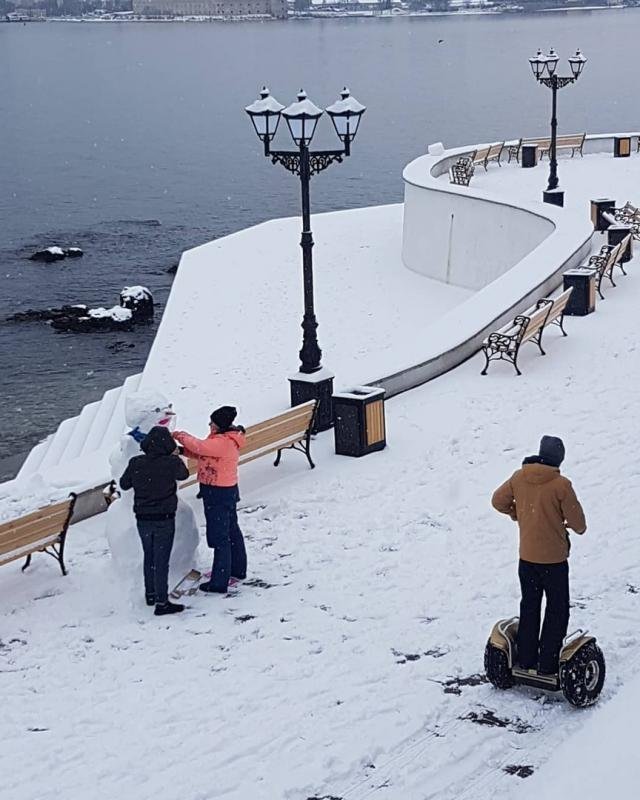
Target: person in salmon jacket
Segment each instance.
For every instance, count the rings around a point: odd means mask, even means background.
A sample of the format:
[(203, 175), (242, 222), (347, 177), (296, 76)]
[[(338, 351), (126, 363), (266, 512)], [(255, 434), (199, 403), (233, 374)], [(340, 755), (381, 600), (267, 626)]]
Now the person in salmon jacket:
[(215, 549), (210, 580), (201, 584), (199, 588), (204, 592), (225, 594), (231, 582), (245, 579), (247, 568), (247, 558), (244, 540), (237, 518), (237, 504), (239, 500), (238, 479), (238, 462), (241, 449), (245, 442), (245, 432), (243, 427), (233, 425), (237, 412), (233, 406), (221, 406), (210, 415), (210, 432), (207, 438), (199, 439), (184, 431), (175, 431), (172, 436), (184, 449), (184, 456), (198, 461), (197, 479), (200, 485), (199, 496), (203, 499), (208, 547)]

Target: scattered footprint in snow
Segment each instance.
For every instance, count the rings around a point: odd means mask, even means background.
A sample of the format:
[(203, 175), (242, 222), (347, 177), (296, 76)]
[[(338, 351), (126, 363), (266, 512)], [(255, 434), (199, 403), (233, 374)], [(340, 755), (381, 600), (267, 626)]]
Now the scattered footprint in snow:
[(531, 765), (508, 765), (503, 768), (504, 772), (510, 775), (516, 775), (521, 778), (526, 778), (533, 774), (535, 768)]
[(467, 686), (477, 686), (489, 682), (485, 675), (481, 674), (474, 674), (464, 678), (458, 677), (449, 679), (443, 682), (444, 692), (450, 694), (460, 695), (462, 692), (460, 687)]
[(506, 718), (497, 717), (493, 711), (489, 709), (483, 709), (482, 713), (471, 712), (459, 718), (463, 720), (468, 720), (480, 725), (492, 727), (507, 728), (519, 734), (532, 730), (532, 726), (517, 718), (513, 720)]

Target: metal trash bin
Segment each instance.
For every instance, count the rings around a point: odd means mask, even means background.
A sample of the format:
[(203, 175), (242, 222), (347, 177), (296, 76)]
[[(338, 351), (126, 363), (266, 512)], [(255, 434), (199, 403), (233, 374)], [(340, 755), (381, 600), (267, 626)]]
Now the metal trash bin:
[(564, 312), (568, 316), (583, 316), (591, 313), (595, 311), (596, 303), (596, 281), (597, 271), (587, 267), (579, 267), (569, 270), (563, 273), (563, 289), (573, 288), (573, 290)]
[(602, 232), (606, 230), (610, 224), (603, 215), (606, 213), (611, 215), (615, 212), (616, 201), (609, 198), (599, 198), (591, 201), (590, 210), (591, 220), (596, 231)]
[(386, 431), (384, 407), (385, 390), (377, 387), (367, 386), (357, 386), (342, 392), (336, 393), (332, 397), (333, 405), (335, 448), (336, 454), (358, 457), (384, 449), (386, 445)]
[(538, 145), (522, 145), (521, 152), (521, 164), (522, 168), (531, 168), (537, 166), (538, 154)]
[(631, 154), (631, 137), (614, 136), (614, 157), (629, 157)]

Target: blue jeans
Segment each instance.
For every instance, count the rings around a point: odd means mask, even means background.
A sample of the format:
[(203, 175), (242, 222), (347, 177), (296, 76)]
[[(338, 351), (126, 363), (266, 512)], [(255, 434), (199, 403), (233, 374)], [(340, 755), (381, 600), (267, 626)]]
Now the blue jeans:
[(168, 599), (168, 577), (169, 563), (175, 532), (175, 518), (161, 520), (151, 520), (137, 519), (137, 526), (144, 553), (144, 571), (145, 595), (154, 597), (157, 604), (165, 604)]
[(206, 532), (208, 546), (214, 549), (214, 556), (210, 584), (215, 591), (226, 592), (230, 576), (242, 579), (246, 578), (247, 560), (244, 539), (238, 523), (236, 506), (239, 499), (238, 487), (219, 487), (200, 484), (200, 495), (203, 501), (206, 521)]

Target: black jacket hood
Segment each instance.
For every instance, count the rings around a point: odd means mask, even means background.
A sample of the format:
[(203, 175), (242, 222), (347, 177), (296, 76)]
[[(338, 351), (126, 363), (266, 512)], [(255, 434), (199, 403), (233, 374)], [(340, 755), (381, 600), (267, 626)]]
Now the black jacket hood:
[(176, 443), (168, 429), (163, 426), (154, 426), (140, 444), (141, 451), (150, 456), (162, 456), (171, 455), (176, 448)]

